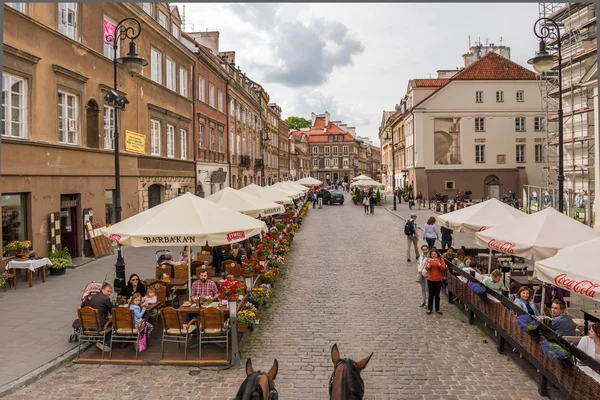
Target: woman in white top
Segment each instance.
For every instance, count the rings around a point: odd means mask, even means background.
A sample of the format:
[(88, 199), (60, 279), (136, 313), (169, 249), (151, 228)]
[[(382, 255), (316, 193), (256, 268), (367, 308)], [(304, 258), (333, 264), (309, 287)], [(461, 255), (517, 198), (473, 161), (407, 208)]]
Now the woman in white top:
[(420, 308), (425, 306), (428, 294), (427, 282), (427, 278), (428, 272), (425, 268), (426, 262), (429, 256), (429, 251), (428, 246), (424, 244), (421, 247), (421, 254), (418, 260), (417, 259), (417, 264), (418, 272), (422, 274), (423, 278), (420, 283), (422, 291), (422, 301), (419, 305)]
[(576, 346), (588, 355), (593, 358), (597, 361), (600, 361), (600, 323), (596, 323), (591, 326), (588, 336), (583, 337)]
[(429, 251), (431, 251), (431, 249), (435, 247), (435, 243), (438, 237), (437, 228), (436, 230), (435, 221), (437, 220), (433, 216), (428, 219), (427, 223), (424, 227), (424, 235), (423, 237), (425, 241), (426, 241), (428, 245)]

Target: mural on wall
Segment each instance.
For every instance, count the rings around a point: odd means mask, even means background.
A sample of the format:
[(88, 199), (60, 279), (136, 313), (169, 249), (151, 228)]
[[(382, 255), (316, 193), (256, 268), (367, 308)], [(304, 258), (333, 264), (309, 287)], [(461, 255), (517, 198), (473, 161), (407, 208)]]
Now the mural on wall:
[(434, 165), (452, 165), (461, 164), (460, 139), (460, 122), (461, 118), (434, 118)]

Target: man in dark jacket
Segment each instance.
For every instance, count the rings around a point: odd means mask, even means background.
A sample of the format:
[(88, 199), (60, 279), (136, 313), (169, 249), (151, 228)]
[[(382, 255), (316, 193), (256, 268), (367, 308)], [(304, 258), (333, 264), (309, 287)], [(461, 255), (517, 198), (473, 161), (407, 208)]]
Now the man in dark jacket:
[[(99, 313), (101, 328), (103, 328), (108, 321), (111, 314), (112, 309), (112, 305), (110, 300), (110, 296), (113, 290), (112, 286), (108, 283), (104, 283), (100, 292), (93, 295), (88, 304), (92, 308), (97, 309)], [(105, 345), (103, 349), (102, 343), (96, 343), (97, 347), (104, 351), (110, 351), (110, 347)], [(109, 343), (110, 341), (110, 331), (106, 338)]]
[(214, 246), (213, 249), (212, 254), (212, 258), (215, 270), (215, 274), (220, 274), (221, 272), (221, 263), (224, 259), (223, 258), (223, 254), (222, 250), (220, 246)]

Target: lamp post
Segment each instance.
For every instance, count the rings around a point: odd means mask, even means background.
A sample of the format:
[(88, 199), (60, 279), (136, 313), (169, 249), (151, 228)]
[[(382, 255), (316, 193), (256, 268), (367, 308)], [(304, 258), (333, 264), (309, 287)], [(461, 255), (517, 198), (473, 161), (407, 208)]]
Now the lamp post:
[(266, 125), (262, 130), (261, 135), (261, 152), (262, 156), (261, 169), (261, 180), (263, 188), (266, 185), (265, 174), (264, 170), (265, 166), (264, 155), (266, 144), (265, 142), (267, 142), (271, 140), (269, 137), (268, 132), (269, 134), (269, 129)]
[[(141, 24), (137, 19), (129, 17), (120, 21), (115, 27), (113, 34), (109, 34), (105, 35), (105, 41), (113, 47), (113, 89), (104, 96), (104, 100), (114, 106), (114, 137), (115, 173), (115, 214), (117, 223), (121, 221), (121, 214), (122, 210), (120, 193), (120, 153), (118, 119), (118, 110), (124, 111), (126, 104), (130, 104), (125, 95), (118, 95), (117, 72), (117, 65), (120, 63), (131, 77), (140, 74), (148, 62), (137, 54), (135, 40), (141, 33)], [(125, 286), (125, 263), (122, 256), (121, 245), (118, 244), (117, 261), (115, 265), (116, 271), (116, 277), (114, 281), (114, 289), (118, 294)], [(119, 43), (129, 38), (129, 51), (125, 57), (118, 58), (118, 51)], [(130, 22), (134, 25), (125, 26), (125, 22)]]
[(390, 138), (390, 128), (388, 128), (387, 127), (385, 140), (390, 141), (391, 139), (392, 149), (392, 179), (393, 193), (392, 191), (393, 197), (393, 210), (396, 211), (397, 209), (396, 197), (395, 190), (395, 158), (394, 150), (395, 148), (393, 132)]
[[(557, 23), (552, 19), (543, 17), (537, 20), (534, 25), (534, 34), (540, 39), (539, 50), (534, 57), (527, 62), (532, 65), (535, 70), (540, 73), (545, 73), (551, 70), (555, 61), (558, 60), (558, 90), (559, 101), (558, 112), (558, 136), (559, 141), (558, 146), (558, 173), (557, 178), (559, 195), (558, 202), (559, 212), (564, 213), (564, 165), (563, 160), (564, 156), (563, 141), (563, 115), (562, 92), (562, 50), (560, 34), (560, 29)], [(558, 55), (549, 53), (546, 49), (546, 39), (556, 39)]]

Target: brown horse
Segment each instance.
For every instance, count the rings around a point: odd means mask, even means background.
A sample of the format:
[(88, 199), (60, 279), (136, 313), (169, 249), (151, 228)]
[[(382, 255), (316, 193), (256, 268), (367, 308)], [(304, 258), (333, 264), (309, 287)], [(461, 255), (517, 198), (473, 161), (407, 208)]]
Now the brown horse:
[(330, 378), (329, 387), (330, 400), (362, 400), (364, 395), (364, 382), (359, 373), (367, 366), (373, 353), (367, 357), (357, 362), (347, 358), (341, 360), (337, 344), (334, 344), (331, 351), (331, 356), (334, 366), (334, 370)]
[(254, 371), (250, 357), (246, 363), (246, 371), (247, 377), (241, 385), (236, 395), (235, 400), (278, 400), (278, 393), (274, 385), (274, 381), (278, 371), (278, 363), (275, 358), (272, 368), (266, 373), (261, 371)]

